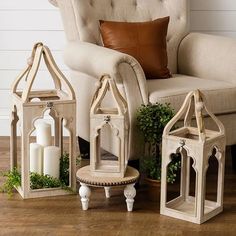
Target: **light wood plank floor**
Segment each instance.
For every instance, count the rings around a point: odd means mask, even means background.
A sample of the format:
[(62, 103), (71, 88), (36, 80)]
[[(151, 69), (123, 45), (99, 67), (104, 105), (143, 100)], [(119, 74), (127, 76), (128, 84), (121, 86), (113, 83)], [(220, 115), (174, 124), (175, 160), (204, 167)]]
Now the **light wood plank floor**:
[[(232, 174), (230, 158), (228, 155), (227, 160), (225, 184), (224, 212), (202, 225), (198, 225), (167, 217), (159, 215), (159, 205), (146, 200), (146, 189), (142, 185), (138, 190), (133, 213), (127, 213), (123, 194), (121, 189), (112, 191), (112, 197), (108, 200), (105, 199), (103, 191), (98, 189), (94, 189), (91, 199), (90, 206), (90, 210), (86, 211), (81, 210), (80, 198), (76, 195), (28, 200), (22, 200), (17, 193), (12, 199), (8, 199), (5, 194), (0, 194), (0, 235), (29, 235), (40, 236), (47, 235), (51, 236), (58, 235), (77, 235), (84, 236), (91, 235), (95, 236), (104, 235), (102, 236), (111, 235), (143, 236), (156, 235), (173, 235), (177, 236), (182, 235), (187, 236), (204, 235), (208, 236), (236, 235), (236, 174)], [(0, 138), (0, 171), (8, 170), (9, 166), (9, 140), (6, 138)], [(209, 178), (213, 182), (215, 178), (214, 171)], [(209, 195), (214, 195), (210, 188)]]

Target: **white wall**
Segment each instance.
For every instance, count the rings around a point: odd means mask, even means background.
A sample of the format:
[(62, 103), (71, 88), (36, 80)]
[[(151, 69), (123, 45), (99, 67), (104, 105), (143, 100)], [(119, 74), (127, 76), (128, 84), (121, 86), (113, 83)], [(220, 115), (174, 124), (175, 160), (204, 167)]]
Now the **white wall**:
[(236, 38), (236, 0), (191, 0), (191, 18), (190, 16), (191, 23), (191, 31), (198, 31), (215, 34), (227, 36), (231, 37)]
[[(62, 50), (65, 43), (65, 39), (60, 16), (58, 10), (49, 3), (48, 0), (0, 0), (0, 136), (9, 134), (10, 91), (10, 86), (13, 81), (26, 64), (26, 60), (30, 55), (30, 51), (34, 43), (38, 41), (42, 41), (49, 46), (59, 66), (66, 75), (68, 75), (68, 70), (63, 62), (62, 55)], [(191, 0), (191, 31), (199, 31), (216, 34), (225, 35), (236, 38), (236, 0)], [(44, 66), (40, 70), (36, 86), (42, 88), (47, 88), (51, 86)]]

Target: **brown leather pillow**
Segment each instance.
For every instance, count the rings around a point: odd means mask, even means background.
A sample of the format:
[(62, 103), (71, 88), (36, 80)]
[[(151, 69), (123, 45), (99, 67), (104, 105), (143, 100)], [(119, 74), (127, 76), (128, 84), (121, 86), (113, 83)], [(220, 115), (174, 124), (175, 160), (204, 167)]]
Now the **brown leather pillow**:
[(147, 22), (137, 22), (133, 23), (125, 22), (120, 22), (106, 21), (100, 20), (100, 29), (103, 42), (104, 46), (130, 55), (137, 59), (137, 60), (141, 65), (143, 69), (147, 79), (163, 79), (171, 77), (170, 71), (167, 67), (168, 62), (166, 46), (166, 37), (168, 28), (169, 20), (169, 16), (164, 18), (160, 18), (153, 21)]

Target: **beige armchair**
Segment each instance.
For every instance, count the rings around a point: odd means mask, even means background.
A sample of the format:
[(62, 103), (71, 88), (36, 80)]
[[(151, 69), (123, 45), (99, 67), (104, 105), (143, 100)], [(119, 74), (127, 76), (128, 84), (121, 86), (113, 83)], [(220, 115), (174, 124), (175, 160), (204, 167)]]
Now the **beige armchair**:
[[(216, 36), (197, 33), (188, 33), (188, 0), (56, 0), (52, 3), (59, 5), (68, 42), (65, 52), (65, 62), (71, 70), (71, 76), (70, 80), (76, 92), (78, 101), (78, 122), (77, 135), (86, 140), (89, 140), (89, 110), (91, 99), (95, 90), (97, 81), (102, 74), (107, 73), (114, 78), (121, 92), (128, 102), (130, 125), (131, 129), (129, 140), (129, 155), (131, 160), (139, 157), (142, 148), (135, 124), (135, 115), (137, 108), (143, 103), (154, 102), (170, 103), (176, 111), (180, 108), (185, 96), (190, 90), (201, 89), (206, 96), (209, 107), (221, 120), (225, 126), (227, 134), (227, 145), (236, 145), (236, 41), (232, 39)], [(153, 20), (165, 16), (170, 16), (170, 21), (167, 39), (169, 67), (174, 77), (164, 80), (146, 80), (143, 70), (137, 61), (131, 56), (103, 47), (99, 31), (99, 20), (128, 21), (132, 22)], [(209, 122), (208, 127), (213, 128)]]

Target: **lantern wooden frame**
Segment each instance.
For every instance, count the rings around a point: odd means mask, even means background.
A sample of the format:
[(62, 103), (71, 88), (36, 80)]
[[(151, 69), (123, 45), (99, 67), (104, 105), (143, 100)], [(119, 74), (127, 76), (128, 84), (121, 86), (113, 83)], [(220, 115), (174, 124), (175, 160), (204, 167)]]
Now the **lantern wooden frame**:
[[(69, 173), (69, 186), (72, 190), (76, 191), (76, 132), (76, 101), (73, 89), (68, 81), (58, 68), (53, 58), (49, 49), (41, 43), (36, 43), (33, 49), (31, 57), (28, 61), (28, 66), (18, 77), (13, 84), (11, 91), (13, 102), (11, 126), (11, 137), (10, 142), (11, 146), (10, 150), (11, 164), (11, 169), (17, 166), (17, 122), (20, 122), (21, 144), (21, 186), (17, 188), (18, 191), (23, 198), (31, 198), (51, 196), (70, 194), (71, 192), (58, 188), (40, 189), (34, 190), (30, 189), (30, 160), (29, 155), (30, 137), (34, 130), (35, 130), (34, 123), (37, 119), (43, 118), (45, 111), (49, 110), (49, 115), (54, 119), (55, 129), (54, 145), (60, 147), (63, 155), (63, 125), (69, 132), (69, 160), (70, 164)], [(31, 91), (32, 86), (36, 76), (42, 56), (54, 82), (55, 89), (46, 91)], [(18, 91), (18, 86), (20, 82), (25, 76), (27, 81), (23, 91)], [(36, 97), (39, 101), (32, 100)]]
[[(99, 85), (93, 99), (90, 111), (90, 165), (92, 174), (96, 176), (107, 177), (119, 177), (123, 178), (127, 167), (128, 159), (128, 115), (127, 104), (125, 100), (120, 93), (113, 79), (109, 75), (105, 75), (101, 77)], [(116, 136), (119, 140), (119, 144), (118, 151), (119, 149), (118, 157), (118, 161), (101, 160), (100, 146), (101, 142), (100, 137), (100, 132), (103, 127), (108, 124), (114, 132)], [(116, 108), (105, 107), (101, 107), (101, 103), (109, 90), (116, 104)]]
[[(162, 148), (162, 165), (161, 188), (161, 197), (160, 210), (161, 214), (200, 224), (220, 213), (223, 209), (224, 174), (225, 158), (225, 148), (226, 142), (224, 126), (206, 106), (206, 100), (203, 94), (198, 89), (188, 94), (180, 110), (170, 122), (166, 126), (163, 133)], [(167, 201), (167, 171), (168, 165), (171, 161), (171, 154), (176, 153), (176, 152), (181, 153), (181, 171), (180, 192), (180, 196), (168, 202)], [(206, 185), (206, 175), (209, 164), (208, 162), (214, 148), (216, 152), (215, 156), (218, 161), (217, 201), (210, 201), (205, 199)], [(190, 158), (193, 158), (193, 167), (196, 173), (195, 197), (189, 195), (190, 174)], [(203, 115), (203, 111), (205, 111), (204, 116), (209, 116), (215, 123), (220, 131), (208, 130), (204, 128)], [(181, 119), (185, 114), (184, 126), (178, 129), (172, 130), (177, 121)], [(191, 125), (192, 117), (195, 112), (197, 127)]]

